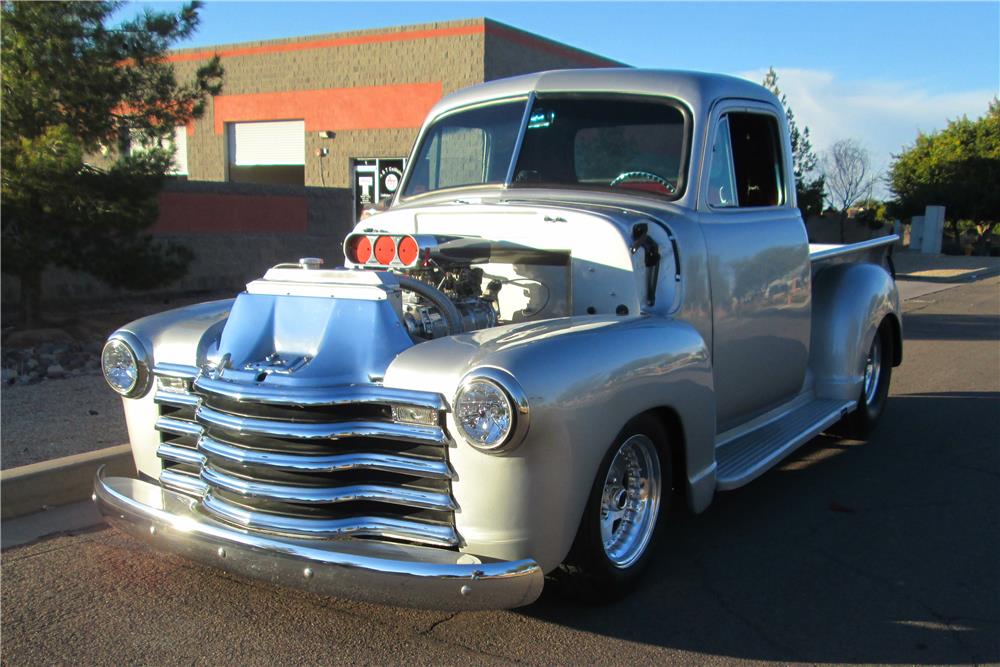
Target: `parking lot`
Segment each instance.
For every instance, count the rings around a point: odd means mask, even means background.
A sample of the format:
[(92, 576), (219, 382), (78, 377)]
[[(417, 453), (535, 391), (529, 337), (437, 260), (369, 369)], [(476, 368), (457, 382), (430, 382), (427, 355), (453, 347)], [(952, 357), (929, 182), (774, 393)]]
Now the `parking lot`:
[(894, 369), (891, 400), (878, 430), (868, 444), (818, 437), (784, 464), (742, 490), (720, 495), (703, 516), (676, 514), (640, 591), (620, 601), (600, 607), (579, 606), (548, 592), (533, 606), (513, 611), (450, 613), (417, 611), (357, 603), (261, 585), (155, 552), (116, 532), (101, 527), (55, 537), (3, 552), (3, 664), (319, 664), (528, 663), (532, 664), (729, 663), (735, 661), (794, 661), (832, 663), (960, 663), (1000, 661), (1000, 277), (911, 298), (906, 304), (904, 366)]

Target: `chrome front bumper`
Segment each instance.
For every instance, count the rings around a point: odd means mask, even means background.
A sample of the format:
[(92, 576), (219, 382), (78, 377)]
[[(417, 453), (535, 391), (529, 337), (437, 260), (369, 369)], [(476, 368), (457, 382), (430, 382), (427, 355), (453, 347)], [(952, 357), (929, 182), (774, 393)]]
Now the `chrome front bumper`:
[(304, 540), (249, 532), (216, 521), (198, 511), (196, 500), (145, 481), (120, 477), (104, 478), (103, 468), (97, 473), (93, 498), (109, 523), (157, 547), (234, 573), (328, 595), (403, 606), (453, 610), (509, 608), (530, 604), (541, 594), (544, 574), (533, 560), (501, 561), (473, 556), (450, 550), (356, 539)]

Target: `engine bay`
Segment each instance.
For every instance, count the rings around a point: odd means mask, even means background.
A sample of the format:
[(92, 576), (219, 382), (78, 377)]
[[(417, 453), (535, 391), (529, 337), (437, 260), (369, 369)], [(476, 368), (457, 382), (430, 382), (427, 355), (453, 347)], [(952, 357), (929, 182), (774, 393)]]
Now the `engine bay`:
[(344, 243), (345, 256), (353, 268), (364, 270), (387, 270), (395, 273), (401, 288), (402, 319), (408, 333), (416, 342), (532, 319), (543, 319), (567, 314), (569, 253), (536, 249), (507, 242), (490, 241), (478, 238), (359, 233), (348, 236)]

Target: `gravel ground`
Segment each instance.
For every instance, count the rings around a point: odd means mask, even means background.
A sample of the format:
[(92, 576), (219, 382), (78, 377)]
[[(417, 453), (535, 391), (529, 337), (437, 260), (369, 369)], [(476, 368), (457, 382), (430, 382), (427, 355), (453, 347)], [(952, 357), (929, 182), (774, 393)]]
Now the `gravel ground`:
[(4, 386), (0, 394), (0, 466), (4, 469), (122, 444), (129, 441), (120, 397), (108, 387), (100, 374), (88, 374), (59, 380), (47, 380), (37, 384)]

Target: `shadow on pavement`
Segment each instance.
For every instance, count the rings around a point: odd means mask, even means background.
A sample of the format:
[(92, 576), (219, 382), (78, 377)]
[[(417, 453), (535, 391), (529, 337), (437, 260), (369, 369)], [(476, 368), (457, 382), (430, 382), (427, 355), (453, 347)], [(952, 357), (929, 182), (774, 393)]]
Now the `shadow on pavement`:
[(1000, 392), (957, 392), (893, 396), (881, 423), (868, 444), (819, 436), (781, 466), (743, 489), (718, 495), (710, 510), (697, 517), (675, 511), (647, 576), (634, 594), (608, 606), (579, 606), (548, 592), (522, 614), (599, 635), (694, 652), (742, 659), (834, 663), (952, 663), (1000, 660), (1000, 590), (998, 498), (1000, 470)]
[(994, 315), (934, 314), (917, 311), (904, 314), (903, 326), (906, 338), (910, 340), (957, 340), (970, 341), (975, 340), (1000, 341), (1000, 317)]

